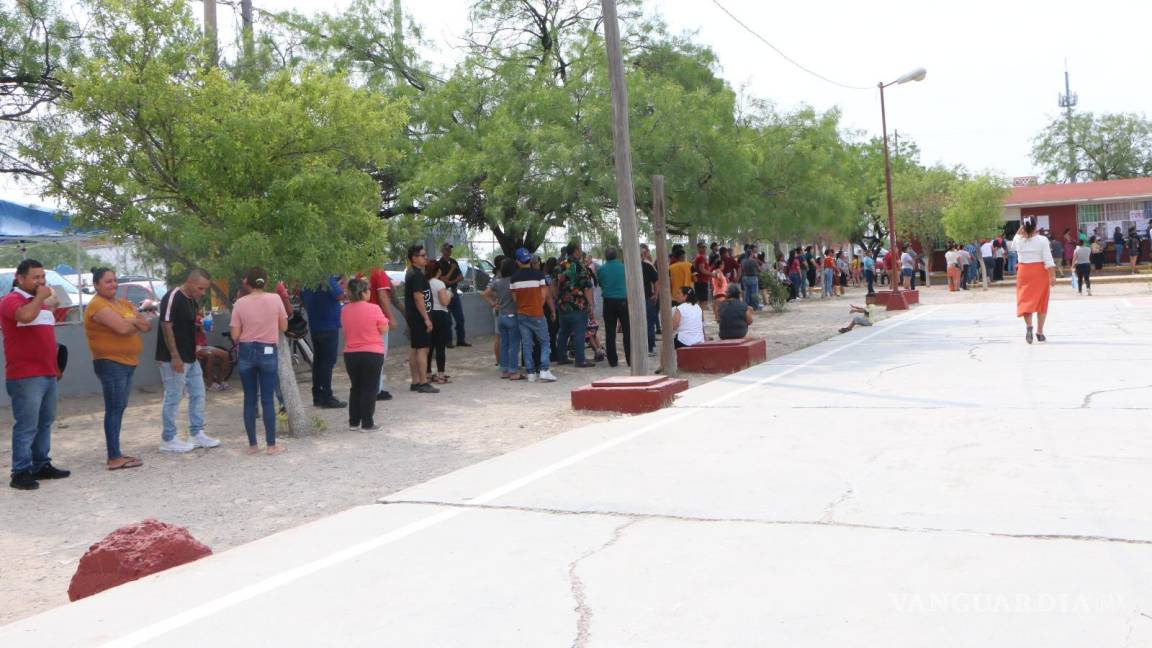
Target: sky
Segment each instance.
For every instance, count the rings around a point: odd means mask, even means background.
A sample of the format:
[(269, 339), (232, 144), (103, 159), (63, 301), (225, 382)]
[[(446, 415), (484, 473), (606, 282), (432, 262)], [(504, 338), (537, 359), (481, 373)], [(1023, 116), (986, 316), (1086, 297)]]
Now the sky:
[[(718, 54), (721, 74), (733, 87), (774, 102), (785, 111), (806, 104), (820, 110), (841, 109), (843, 126), (875, 136), (881, 132), (877, 82), (890, 82), (913, 68), (924, 67), (929, 72), (923, 82), (894, 86), (885, 91), (889, 129), (918, 142), (924, 163), (960, 164), (974, 171), (991, 171), (1007, 177), (1040, 174), (1030, 159), (1031, 141), (1049, 121), (1061, 114), (1057, 98), (1063, 91), (1066, 60), (1080, 111), (1145, 113), (1152, 104), (1152, 77), (1148, 42), (1138, 27), (1152, 23), (1152, 1), (1108, 0), (1074, 4), (1063, 0), (971, 0), (966, 3), (931, 3), (909, 0), (776, 2), (757, 0), (716, 0), (792, 59), (822, 75), (849, 86), (867, 86), (867, 90), (849, 90), (819, 79), (795, 67), (734, 22), (711, 0), (646, 0), (646, 11), (661, 16), (673, 34), (690, 34), (696, 42), (709, 46)], [(461, 57), (458, 48), (472, 0), (403, 0), (404, 11), (424, 28), (428, 59), (447, 66)], [(330, 11), (348, 5), (347, 0), (255, 0), (256, 6), (269, 10)], [(10, 186), (0, 188), (0, 196), (15, 196)], [(232, 11), (221, 5), (222, 22)]]

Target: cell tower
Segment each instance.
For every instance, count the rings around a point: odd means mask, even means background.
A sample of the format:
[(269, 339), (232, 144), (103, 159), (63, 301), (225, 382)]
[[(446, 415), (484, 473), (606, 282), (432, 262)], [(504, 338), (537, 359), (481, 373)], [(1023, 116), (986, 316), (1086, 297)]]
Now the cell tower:
[(1069, 182), (1073, 183), (1077, 182), (1077, 169), (1075, 145), (1074, 140), (1073, 109), (1078, 103), (1078, 95), (1072, 92), (1070, 86), (1070, 78), (1067, 66), (1067, 61), (1065, 61), (1065, 93), (1059, 96), (1059, 107), (1065, 109), (1067, 125), (1067, 140), (1069, 160), (1068, 175)]

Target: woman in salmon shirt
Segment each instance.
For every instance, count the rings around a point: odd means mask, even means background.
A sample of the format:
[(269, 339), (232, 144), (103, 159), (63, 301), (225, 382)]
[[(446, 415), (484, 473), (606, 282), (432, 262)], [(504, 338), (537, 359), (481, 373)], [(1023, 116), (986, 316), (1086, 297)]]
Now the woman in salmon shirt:
[(341, 309), (341, 324), (345, 336), (344, 359), (347, 373), (351, 383), (349, 398), (349, 426), (351, 430), (377, 431), (383, 428), (374, 422), (374, 417), (379, 377), (384, 361), (384, 350), (382, 335), (387, 332), (389, 321), (380, 308), (369, 299), (369, 282), (362, 279), (351, 279), (347, 285), (349, 303)]
[(283, 448), (276, 446), (276, 410), (274, 402), (277, 379), (277, 344), (279, 334), (287, 329), (287, 316), (280, 295), (264, 291), (268, 281), (267, 272), (255, 266), (247, 272), (243, 281), (250, 292), (237, 300), (233, 307), (231, 319), (231, 336), (238, 344), (238, 368), (244, 392), (243, 420), (249, 443), (249, 454), (259, 453), (255, 429), (257, 400), (259, 397), (268, 454), (278, 454)]
[(107, 268), (97, 268), (92, 270), (93, 282), (97, 294), (84, 310), (84, 327), (93, 360), (94, 371), (101, 382), (105, 406), (104, 427), (107, 449), (107, 466), (110, 471), (138, 467), (143, 464), (139, 458), (122, 455), (119, 444), (122, 421), (131, 390), (132, 378), (142, 350), (141, 334), (151, 330), (151, 323), (127, 299), (116, 299), (118, 285), (115, 273)]

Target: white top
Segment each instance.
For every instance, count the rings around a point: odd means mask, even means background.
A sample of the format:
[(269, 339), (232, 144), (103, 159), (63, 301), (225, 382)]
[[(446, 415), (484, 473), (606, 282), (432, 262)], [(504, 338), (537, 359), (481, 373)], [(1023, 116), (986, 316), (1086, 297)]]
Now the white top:
[(957, 254), (954, 250), (950, 250), (945, 253), (946, 267), (950, 268), (958, 264)]
[(447, 307), (441, 304), (440, 297), (441, 291), (446, 290), (447, 288), (445, 283), (439, 279), (431, 279), (429, 283), (433, 296), (433, 306), (432, 311), (448, 311)]
[(697, 305), (686, 302), (676, 307), (680, 314), (680, 322), (676, 334), (677, 339), (686, 346), (691, 346), (704, 342), (704, 337), (702, 309)]
[(1022, 264), (1043, 262), (1046, 268), (1055, 268), (1049, 238), (1038, 234), (1028, 237), (1022, 234), (1013, 238), (1011, 242), (1012, 249), (1018, 253), (1018, 262)]
[(993, 255), (993, 247), (991, 241), (987, 241), (980, 247), (982, 257), (986, 257), (991, 258)]

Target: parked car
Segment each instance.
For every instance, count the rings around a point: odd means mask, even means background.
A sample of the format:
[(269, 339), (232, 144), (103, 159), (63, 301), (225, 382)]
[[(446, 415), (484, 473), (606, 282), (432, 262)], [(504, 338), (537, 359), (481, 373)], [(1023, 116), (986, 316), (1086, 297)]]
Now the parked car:
[(457, 260), (460, 265), (464, 278), (459, 285), (460, 292), (480, 292), (486, 289), (495, 271), (494, 265), (490, 261), (483, 259), (461, 258)]
[[(80, 322), (82, 305), (92, 298), (83, 294), (75, 286), (54, 270), (45, 268), (46, 281), (49, 286), (53, 288), (61, 304), (55, 309), (54, 313), (57, 323), (66, 322)], [(5, 295), (13, 288), (17, 270), (16, 268), (5, 268), (0, 270), (0, 292)]]
[(153, 303), (158, 303), (168, 289), (164, 280), (156, 278), (128, 275), (130, 276), (118, 277), (117, 297), (126, 299), (139, 308), (147, 301)]

